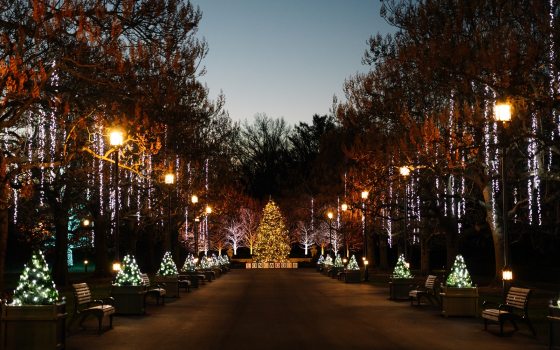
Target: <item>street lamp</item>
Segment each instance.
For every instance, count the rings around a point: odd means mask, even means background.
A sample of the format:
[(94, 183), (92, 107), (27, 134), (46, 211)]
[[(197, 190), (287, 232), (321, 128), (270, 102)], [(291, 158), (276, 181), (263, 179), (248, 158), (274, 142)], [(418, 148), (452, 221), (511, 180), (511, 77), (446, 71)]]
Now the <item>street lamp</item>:
[[(506, 292), (507, 283), (513, 278), (513, 274), (511, 270), (508, 266), (509, 261), (509, 248), (507, 226), (506, 194), (505, 169), (505, 162), (506, 152), (505, 141), (502, 136), (500, 151), (501, 165), (500, 174), (501, 172), (502, 194), (502, 208), (503, 230), (503, 254), (504, 266), (502, 274), (503, 286), (503, 292)], [(511, 121), (512, 113), (512, 106), (508, 103), (496, 103), (494, 107), (494, 119), (499, 122), (500, 134), (505, 134), (506, 123)]]
[(210, 248), (209, 232), (208, 227), (208, 216), (212, 213), (212, 209), (211, 207), (207, 205), (205, 209), (206, 219), (205, 217), (206, 227), (205, 225), (206, 233), (206, 244), (208, 251)]
[[(347, 237), (347, 231), (344, 227), (343, 229), (345, 249), (345, 257), (348, 258), (349, 254), (348, 242)], [(348, 208), (348, 204), (344, 203), (341, 205), (341, 209), (344, 213), (345, 212), (350, 208)]]
[(110, 132), (109, 137), (110, 145), (117, 148), (114, 153), (115, 161), (114, 173), (115, 183), (114, 193), (115, 199), (115, 231), (114, 235), (115, 243), (115, 259), (117, 263), (120, 261), (119, 240), (119, 212), (120, 208), (119, 199), (119, 172), (118, 168), (120, 147), (124, 144), (124, 134), (122, 130), (118, 129), (115, 129)]
[(405, 204), (404, 209), (404, 228), (403, 232), (404, 244), (404, 253), (405, 259), (408, 259), (408, 234), (407, 230), (408, 230), (407, 224), (408, 216), (408, 192), (407, 188), (408, 184), (407, 181), (410, 174), (410, 167), (406, 166), (403, 166), (398, 169), (400, 174), (405, 180), (405, 185), (404, 189), (405, 193), (404, 200)]
[(334, 216), (332, 212), (330, 210), (327, 214), (327, 216), (329, 220), (329, 241), (331, 253), (333, 252), (332, 237), (332, 220)]
[(366, 257), (367, 255), (368, 247), (367, 247), (366, 226), (366, 202), (370, 193), (367, 191), (362, 191), (361, 193), (362, 203), (362, 213), (363, 243), (363, 251), (364, 249), (363, 256)]
[(164, 181), (168, 188), (168, 208), (167, 227), (166, 248), (169, 252), (171, 249), (171, 194), (172, 186), (175, 182), (175, 175), (172, 173), (167, 173), (166, 175), (165, 173)]
[[(197, 222), (199, 222), (199, 218), (195, 216), (193, 228), (194, 232), (195, 244), (195, 254), (197, 259), (198, 257), (199, 252), (198, 247), (198, 233), (196, 225)], [(194, 207), (198, 202), (198, 198), (196, 195), (192, 195), (191, 200), (191, 201)], [(193, 211), (196, 213), (196, 209), (195, 207)]]

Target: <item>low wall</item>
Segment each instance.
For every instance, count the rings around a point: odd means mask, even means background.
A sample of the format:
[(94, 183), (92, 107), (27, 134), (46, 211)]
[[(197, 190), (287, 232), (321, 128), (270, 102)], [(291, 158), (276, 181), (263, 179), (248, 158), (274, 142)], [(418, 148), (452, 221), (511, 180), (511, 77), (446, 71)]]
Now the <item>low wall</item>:
[(298, 268), (298, 263), (296, 262), (285, 262), (279, 263), (281, 262), (273, 263), (262, 263), (248, 262), (244, 265), (246, 269), (275, 269)]

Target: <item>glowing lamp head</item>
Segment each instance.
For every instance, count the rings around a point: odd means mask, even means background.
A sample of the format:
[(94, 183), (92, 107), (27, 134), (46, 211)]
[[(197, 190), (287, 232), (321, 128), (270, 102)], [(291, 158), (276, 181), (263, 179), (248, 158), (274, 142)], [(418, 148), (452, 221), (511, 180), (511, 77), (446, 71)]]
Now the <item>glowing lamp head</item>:
[(206, 214), (211, 214), (212, 212), (212, 208), (209, 206), (207, 206), (205, 210)]
[(348, 205), (345, 203), (344, 202), (341, 206), (341, 210), (343, 211), (347, 211), (348, 209)]
[(85, 227), (91, 226), (90, 225), (91, 223), (89, 219), (85, 219), (82, 221), (82, 225)]
[(403, 166), (399, 168), (399, 173), (404, 177), (406, 177), (410, 175), (410, 168), (407, 166)]
[(164, 177), (165, 184), (172, 185), (170, 184), (174, 184), (175, 180), (175, 178), (174, 174), (170, 173), (166, 173), (168, 174), (165, 174), (165, 179)]
[(405, 261), (405, 265), (407, 269), (410, 268), (410, 263), (406, 262)]
[(366, 267), (369, 263), (369, 261), (368, 260), (364, 260), (364, 264)]
[(198, 258), (194, 258), (194, 262), (195, 264), (198, 263), (199, 259)]
[(199, 216), (198, 218), (197, 216), (194, 220), (195, 222), (199, 222), (200, 220)]
[(196, 195), (192, 195), (191, 200), (192, 203), (194, 204), (198, 203), (198, 197)]
[(507, 122), (511, 121), (512, 109), (512, 108), (511, 104), (507, 103), (496, 103), (494, 107), (494, 118), (496, 121), (503, 122)]
[(113, 146), (119, 146), (123, 145), (124, 141), (124, 133), (120, 130), (116, 129), (112, 131), (111, 130), (109, 137), (110, 145)]
[(506, 267), (503, 268), (502, 273), (502, 279), (505, 281), (509, 281), (513, 280), (513, 274), (512, 269), (506, 266)]
[(345, 258), (343, 258), (343, 263), (346, 264), (348, 260)]
[(365, 200), (366, 199), (368, 198), (369, 194), (369, 192), (367, 191), (362, 191), (361, 194), (361, 198)]
[(89, 261), (88, 260), (84, 260), (83, 264), (84, 262), (84, 265), (88, 265)]
[(332, 212), (329, 211), (327, 214), (328, 219), (333, 219), (334, 216)]
[(113, 271), (116, 272), (117, 272), (121, 271), (121, 266), (120, 262), (114, 262), (112, 266)]

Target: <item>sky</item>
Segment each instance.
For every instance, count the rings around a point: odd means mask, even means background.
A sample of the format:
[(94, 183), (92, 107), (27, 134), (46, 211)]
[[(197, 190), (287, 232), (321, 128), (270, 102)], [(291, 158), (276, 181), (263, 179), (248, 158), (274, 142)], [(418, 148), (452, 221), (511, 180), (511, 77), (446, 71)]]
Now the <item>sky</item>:
[(210, 88), (210, 96), (213, 100), (221, 91), (226, 96), (225, 108), (234, 121), (252, 120), (256, 114), (263, 113), (272, 118), (284, 118), (291, 126), (301, 122), (310, 123), (314, 114), (329, 114), (334, 95), (344, 101), (343, 88), (344, 80), (359, 72), (364, 72), (370, 69), (361, 63), (370, 36), (379, 33), (387, 33), (393, 29), (380, 17), (380, 0), (192, 0), (193, 5), (198, 5), (203, 13), (197, 36), (206, 40), (209, 47), (209, 53), (202, 63), (207, 72), (201, 79)]

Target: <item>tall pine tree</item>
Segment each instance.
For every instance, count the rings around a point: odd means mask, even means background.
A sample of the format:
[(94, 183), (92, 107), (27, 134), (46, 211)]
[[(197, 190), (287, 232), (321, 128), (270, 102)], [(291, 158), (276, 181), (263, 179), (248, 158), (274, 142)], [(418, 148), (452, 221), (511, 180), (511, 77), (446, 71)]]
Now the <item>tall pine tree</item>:
[(286, 261), (290, 253), (290, 244), (284, 219), (274, 201), (270, 200), (265, 207), (263, 211), (263, 215), (260, 223), (257, 229), (257, 240), (254, 248), (253, 257), (256, 262), (282, 262)]

